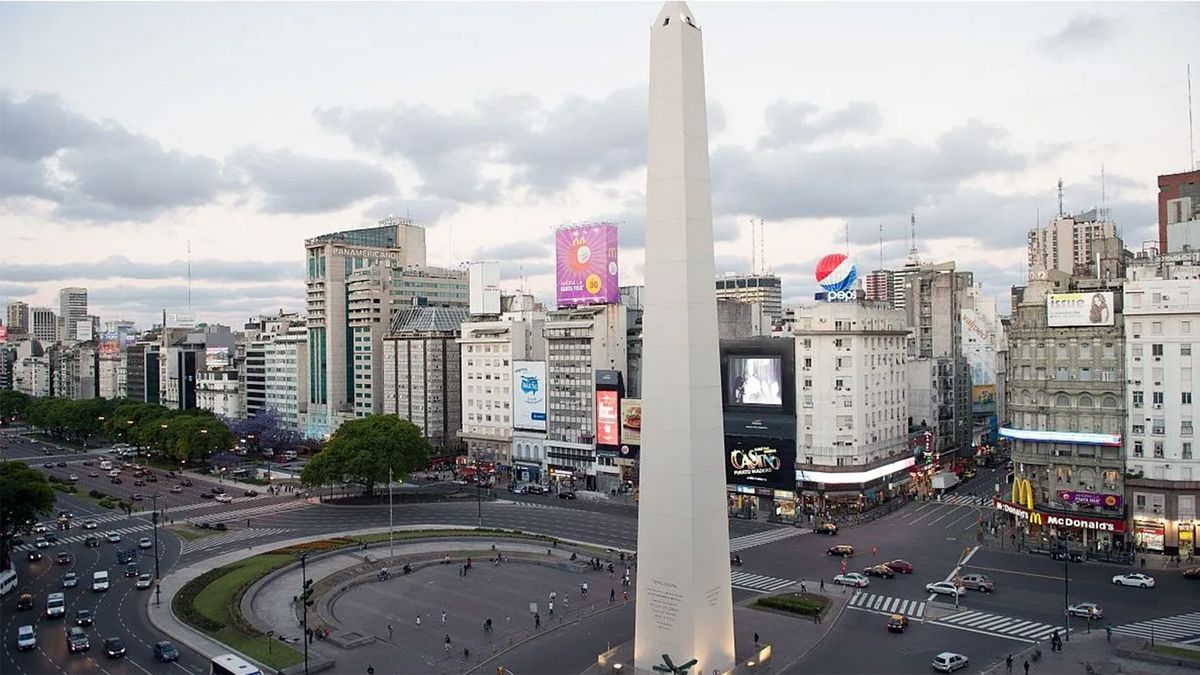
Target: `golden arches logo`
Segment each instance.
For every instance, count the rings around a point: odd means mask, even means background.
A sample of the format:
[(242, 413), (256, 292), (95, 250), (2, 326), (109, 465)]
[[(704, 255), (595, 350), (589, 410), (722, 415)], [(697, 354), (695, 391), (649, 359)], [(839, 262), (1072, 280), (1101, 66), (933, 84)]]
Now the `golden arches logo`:
[(1019, 506), (1032, 510), (1034, 502), (1033, 488), (1029, 480), (1025, 478), (1015, 478), (1013, 483), (1011, 501)]
[(1029, 524), (1040, 525), (1043, 523), (1043, 517), (1041, 513), (1034, 511), (1030, 511), (1029, 518)]

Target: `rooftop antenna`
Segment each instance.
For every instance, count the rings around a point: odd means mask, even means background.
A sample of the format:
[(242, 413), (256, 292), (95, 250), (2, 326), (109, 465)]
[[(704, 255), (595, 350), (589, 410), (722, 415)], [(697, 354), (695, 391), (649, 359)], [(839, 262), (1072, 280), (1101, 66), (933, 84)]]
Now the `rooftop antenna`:
[(878, 223), (879, 237), (879, 256), (880, 264), (879, 262), (880, 269), (883, 269), (884, 261), (884, 250), (883, 227), (882, 223)]
[(1063, 199), (1063, 181), (1061, 177), (1057, 181), (1058, 197), (1058, 214), (1060, 218), (1064, 216)]
[(918, 255), (916, 241), (915, 211), (910, 212), (910, 248), (908, 254), (910, 261), (916, 263)]
[(1106, 182), (1105, 167), (1102, 162), (1100, 172), (1102, 197), (1101, 216), (1102, 221), (1109, 221), (1106, 196)]
[(845, 252), (848, 257), (850, 254), (850, 249), (849, 224), (846, 220), (844, 224), (845, 248)]
[(764, 274), (766, 271), (765, 254), (765, 222), (760, 218), (759, 221), (759, 227), (760, 229), (758, 241), (759, 247), (759, 264), (762, 271)]
[(1193, 129), (1192, 98), (1191, 88), (1190, 69), (1190, 64), (1187, 64), (1187, 82), (1188, 104), (1189, 132), (1189, 148), (1191, 168), (1194, 172), (1196, 169), (1195, 151)]
[(754, 220), (752, 218), (750, 221), (752, 236), (752, 245), (751, 274), (757, 274), (757, 227)]

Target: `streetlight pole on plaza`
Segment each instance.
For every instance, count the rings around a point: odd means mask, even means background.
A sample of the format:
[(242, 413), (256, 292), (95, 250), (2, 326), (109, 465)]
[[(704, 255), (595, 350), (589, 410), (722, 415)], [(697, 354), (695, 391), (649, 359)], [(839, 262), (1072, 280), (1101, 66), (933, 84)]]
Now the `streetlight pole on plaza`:
[(1070, 616), (1069, 609), (1069, 553), (1067, 541), (1063, 538), (1064, 582), (1064, 631), (1066, 641), (1069, 641)]
[(154, 543), (155, 569), (155, 579), (157, 583), (160, 579), (160, 570), (158, 534), (159, 515), (158, 506), (159, 493), (151, 495), (153, 507), (152, 519)]

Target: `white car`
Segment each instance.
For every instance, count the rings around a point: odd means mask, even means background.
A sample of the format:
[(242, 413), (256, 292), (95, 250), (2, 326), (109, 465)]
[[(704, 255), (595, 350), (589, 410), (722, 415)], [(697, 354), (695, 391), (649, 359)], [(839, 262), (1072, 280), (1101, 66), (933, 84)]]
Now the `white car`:
[(833, 583), (835, 584), (860, 588), (868, 586), (870, 582), (868, 578), (859, 573), (848, 573), (837, 575), (833, 578)]
[(1155, 580), (1151, 577), (1147, 575), (1139, 573), (1127, 573), (1129, 574), (1117, 575), (1112, 578), (1112, 583), (1116, 585), (1131, 586), (1146, 588), (1151, 588), (1155, 586)]
[(42, 523), (38, 523), (33, 526), (33, 532), (37, 534), (41, 534), (45, 533), (49, 530), (46, 525)]
[(152, 578), (150, 574), (142, 574), (137, 578), (136, 585), (136, 589), (149, 589), (152, 584)]
[(215, 498), (216, 501), (222, 503), (229, 503), (233, 501), (233, 499), (230, 495), (226, 494), (218, 494)]
[(961, 587), (956, 587), (952, 582), (938, 582), (930, 583), (925, 586), (926, 591), (934, 594), (955, 595), (965, 595), (968, 589)]
[(98, 527), (98, 523), (94, 520), (85, 520), (82, 525), (84, 529), (95, 529)]
[(931, 664), (934, 669), (943, 672), (950, 673), (957, 669), (967, 667), (968, 663), (967, 657), (963, 655), (949, 652), (942, 652), (935, 656)]
[(36, 634), (32, 625), (23, 625), (17, 628), (17, 648), (22, 651), (32, 649), (37, 646)]
[(78, 580), (77, 576), (75, 572), (67, 572), (64, 576), (62, 580), (62, 584), (63, 588), (72, 588), (78, 586)]
[(1095, 619), (1101, 619), (1103, 616), (1103, 611), (1101, 607), (1094, 603), (1081, 603), (1069, 606), (1066, 611), (1068, 615), (1080, 617), (1091, 617)]
[(118, 543), (121, 541), (121, 537), (119, 533), (114, 532), (110, 532), (106, 534), (106, 540), (110, 543)]
[(50, 544), (48, 540), (43, 537), (38, 537), (35, 541), (35, 545), (37, 549), (42, 549), (49, 548)]
[(144, 537), (139, 540), (138, 545), (140, 549), (148, 549), (152, 548), (153, 544), (150, 538)]

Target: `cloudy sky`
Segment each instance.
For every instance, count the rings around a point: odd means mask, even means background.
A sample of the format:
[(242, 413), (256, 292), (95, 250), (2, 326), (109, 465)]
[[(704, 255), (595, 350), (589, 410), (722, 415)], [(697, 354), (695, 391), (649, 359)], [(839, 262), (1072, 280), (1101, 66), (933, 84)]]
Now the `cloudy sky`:
[[(193, 308), (200, 319), (238, 325), (251, 315), (280, 308), (303, 310), (303, 239), (323, 232), (362, 226), (393, 212), (426, 225), (430, 264), (502, 259), (506, 288), (525, 287), (552, 302), (550, 231), (562, 223), (611, 220), (621, 223), (621, 282), (641, 281), (648, 34), (656, 3), (118, 4), (0, 3), (0, 299), (56, 306), (59, 286), (86, 285), (101, 319), (131, 318), (144, 327), (162, 310), (186, 311), (186, 261), (191, 243)], [(954, 258), (999, 296), (1023, 277), (1024, 231), (1056, 209), (1055, 182), (1063, 177), (1068, 211), (1099, 206), (1103, 164), (1107, 198), (1130, 249), (1153, 236), (1156, 175), (1189, 169), (1185, 63), (1200, 65), (1200, 4), (721, 3), (694, 2), (691, 7), (704, 30), (718, 270), (749, 271), (751, 264), (750, 220), (765, 221), (765, 267), (784, 276), (785, 301), (812, 298), (812, 263), (824, 253), (850, 248), (863, 270), (878, 266), (882, 249), (885, 266), (901, 263), (908, 247), (908, 213), (916, 211), (919, 250), (925, 260)]]

